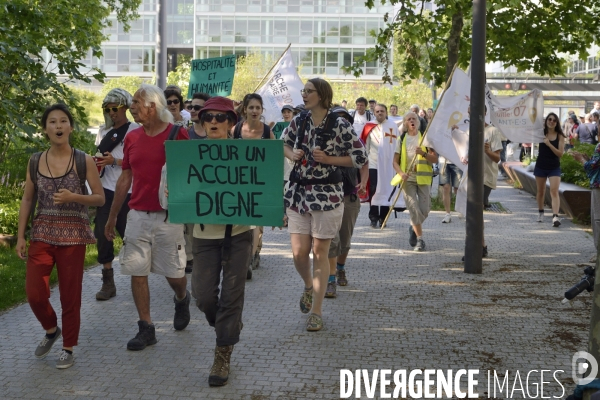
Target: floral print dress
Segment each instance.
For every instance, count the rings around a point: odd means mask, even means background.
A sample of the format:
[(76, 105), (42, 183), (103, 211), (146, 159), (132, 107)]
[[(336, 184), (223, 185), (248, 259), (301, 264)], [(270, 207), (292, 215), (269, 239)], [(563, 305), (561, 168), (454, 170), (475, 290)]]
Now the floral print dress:
[[(339, 167), (315, 161), (312, 153), (316, 146), (322, 149), (329, 156), (350, 156), (354, 167), (360, 169), (367, 161), (366, 151), (363, 144), (357, 136), (349, 122), (329, 111), (319, 126), (315, 126), (310, 113), (305, 117), (307, 122), (303, 123), (302, 114), (295, 117), (284, 131), (282, 137), (284, 144), (294, 148), (301, 148), (304, 152), (304, 158), (295, 164), (294, 171), (298, 173), (300, 179), (312, 180), (317, 179), (325, 179)], [(284, 196), (284, 203), (285, 207), (302, 214), (312, 211), (328, 211), (339, 207), (343, 202), (342, 183), (303, 184), (290, 181), (285, 185)], [(323, 132), (328, 118), (336, 118), (331, 132)], [(304, 127), (304, 137), (299, 132)]]

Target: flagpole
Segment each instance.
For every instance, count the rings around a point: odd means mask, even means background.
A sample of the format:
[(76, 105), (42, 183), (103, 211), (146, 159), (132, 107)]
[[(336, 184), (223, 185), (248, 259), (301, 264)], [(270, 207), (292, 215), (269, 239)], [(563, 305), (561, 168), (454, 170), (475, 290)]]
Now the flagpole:
[(281, 55), (273, 65), (270, 69), (259, 82), (255, 89), (252, 91), (255, 92), (259, 89), (264, 81), (270, 74), (275, 67), (279, 62), (284, 55), (291, 46), (291, 43), (289, 43), (289, 44), (286, 49), (285, 49)]
[[(386, 216), (386, 217), (381, 225), (381, 229), (385, 228), (387, 222), (393, 210), (395, 205), (399, 198), (401, 194), (405, 184), (403, 179), (400, 188)], [(433, 120), (447, 90), (450, 86), (457, 64), (455, 64), (450, 76), (446, 84), (446, 88), (442, 94), (441, 93), (440, 99), (432, 117), (432, 122)], [(431, 124), (428, 124), (424, 133), (423, 134), (419, 143), (419, 147), (421, 146)], [(418, 156), (419, 155), (415, 154), (407, 170), (411, 171), (415, 162), (416, 162)]]

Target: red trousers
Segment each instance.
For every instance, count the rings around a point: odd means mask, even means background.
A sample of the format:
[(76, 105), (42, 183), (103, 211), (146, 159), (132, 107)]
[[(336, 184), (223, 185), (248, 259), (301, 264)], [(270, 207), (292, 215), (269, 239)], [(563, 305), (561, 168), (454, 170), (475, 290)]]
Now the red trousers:
[(49, 244), (39, 241), (32, 241), (28, 250), (26, 277), (26, 291), (28, 301), (33, 312), (45, 330), (57, 327), (57, 316), (49, 300), (50, 296), (49, 281), (52, 270), (55, 264), (57, 268), (62, 314), (63, 347), (72, 347), (77, 345), (80, 328), (80, 315), (83, 273), (83, 267), (86, 249), (86, 245), (58, 246)]

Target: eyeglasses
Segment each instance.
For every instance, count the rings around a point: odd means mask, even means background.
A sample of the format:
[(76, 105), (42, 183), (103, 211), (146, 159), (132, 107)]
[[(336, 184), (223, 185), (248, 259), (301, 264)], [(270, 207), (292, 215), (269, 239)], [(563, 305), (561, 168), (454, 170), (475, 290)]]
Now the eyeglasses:
[(173, 100), (167, 100), (167, 105), (175, 104), (176, 105), (180, 103), (179, 99), (175, 99)]
[(215, 118), (218, 123), (222, 123), (228, 120), (228, 115), (226, 114), (221, 113), (217, 114), (208, 113), (204, 113), (203, 115), (202, 113), (201, 119), (203, 123), (207, 123), (212, 122), (213, 118)]
[(188, 104), (187, 109), (191, 111), (193, 109), (194, 111), (198, 111), (202, 109), (203, 107), (204, 106), (196, 105), (189, 105)]
[(302, 96), (307, 96), (314, 92), (318, 91), (314, 89), (301, 89), (300, 92)]
[(113, 107), (109, 108), (109, 107), (104, 108), (104, 112), (108, 114), (111, 111), (116, 113), (119, 109), (123, 107), (123, 105), (119, 105), (118, 107)]

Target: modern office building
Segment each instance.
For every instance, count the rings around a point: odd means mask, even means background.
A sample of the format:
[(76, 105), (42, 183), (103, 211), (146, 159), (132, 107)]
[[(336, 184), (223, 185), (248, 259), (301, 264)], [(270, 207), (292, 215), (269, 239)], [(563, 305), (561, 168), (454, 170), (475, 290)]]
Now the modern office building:
[[(363, 0), (167, 0), (167, 41), (169, 60), (169, 71), (175, 67), (178, 54), (186, 54), (196, 58), (208, 58), (232, 54), (244, 55), (257, 50), (276, 59), (291, 42), (294, 60), (304, 76), (324, 76), (333, 80), (353, 79), (352, 75), (345, 75), (341, 67), (350, 65), (369, 48), (374, 45), (376, 39), (369, 34), (384, 27), (384, 14), (394, 10), (389, 4), (383, 5), (377, 0), (373, 9), (366, 8)], [(83, 61), (86, 66), (99, 67), (109, 77), (132, 75), (143, 77), (153, 77), (156, 64), (157, 0), (143, 0), (139, 10), (140, 18), (131, 23), (130, 32), (125, 32), (116, 17), (112, 17), (112, 27), (106, 30), (109, 39), (103, 44), (103, 57), (99, 59), (90, 57)], [(378, 62), (364, 63), (364, 79), (380, 81), (383, 69)]]

